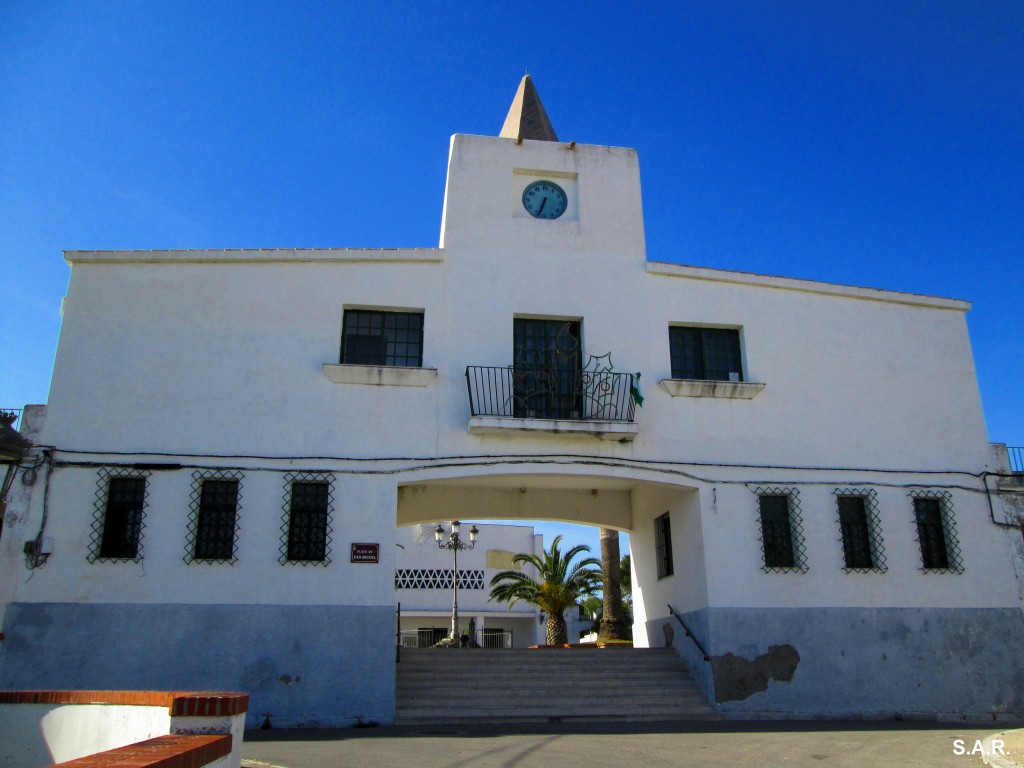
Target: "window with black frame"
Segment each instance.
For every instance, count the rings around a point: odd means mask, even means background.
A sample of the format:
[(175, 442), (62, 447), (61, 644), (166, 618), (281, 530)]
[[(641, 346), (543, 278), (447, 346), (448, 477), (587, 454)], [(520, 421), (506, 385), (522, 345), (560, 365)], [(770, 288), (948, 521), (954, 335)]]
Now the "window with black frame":
[(582, 394), (580, 387), (581, 363), (580, 337), (581, 323), (574, 321), (515, 318), (513, 346), (513, 415), (518, 417), (560, 419), (577, 419), (583, 417)]
[(887, 570), (886, 557), (876, 491), (870, 488), (845, 487), (834, 489), (843, 555), (844, 571), (848, 573), (855, 572), (872, 572), (881, 573)]
[(235, 479), (203, 479), (201, 483), (193, 556), (194, 560), (233, 561), (234, 555), (239, 482)]
[(290, 498), (287, 535), (286, 561), (305, 563), (326, 563), (328, 552), (330, 483), (324, 481), (292, 481), (290, 488)]
[(924, 570), (946, 570), (951, 568), (951, 563), (943, 521), (943, 512), (941, 499), (932, 497), (919, 497), (913, 499), (915, 518)]
[(423, 333), (423, 313), (354, 309), (346, 309), (344, 313), (340, 362), (344, 364), (409, 367), (422, 367)]
[(671, 534), (670, 514), (666, 512), (654, 520), (655, 534), (655, 557), (657, 569), (657, 578), (661, 578), (673, 575), (674, 569)]
[(839, 496), (837, 498), (845, 567), (849, 570), (858, 569), (873, 569), (875, 566), (872, 554), (871, 539), (865, 498), (861, 496)]
[(98, 553), (100, 559), (129, 560), (138, 559), (146, 490), (146, 479), (142, 477), (110, 477)]
[(790, 569), (796, 566), (793, 543), (793, 533), (789, 505), (789, 496), (781, 494), (759, 495), (759, 505), (763, 545), (764, 563), (765, 569)]
[(669, 336), (672, 379), (743, 381), (739, 331), (735, 329), (669, 326)]

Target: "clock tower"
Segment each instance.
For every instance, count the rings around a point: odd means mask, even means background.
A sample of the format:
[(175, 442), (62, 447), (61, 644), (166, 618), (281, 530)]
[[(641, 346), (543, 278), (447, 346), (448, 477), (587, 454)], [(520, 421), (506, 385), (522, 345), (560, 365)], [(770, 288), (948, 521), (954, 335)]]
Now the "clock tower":
[(582, 251), (613, 256), (618, 260), (646, 262), (638, 160), (634, 149), (560, 142), (529, 74), (523, 76), (498, 137), (457, 134), (452, 136), (442, 223), (440, 244), (450, 256), (463, 249), (516, 253), (519, 264), (535, 255), (561, 251), (578, 256)]

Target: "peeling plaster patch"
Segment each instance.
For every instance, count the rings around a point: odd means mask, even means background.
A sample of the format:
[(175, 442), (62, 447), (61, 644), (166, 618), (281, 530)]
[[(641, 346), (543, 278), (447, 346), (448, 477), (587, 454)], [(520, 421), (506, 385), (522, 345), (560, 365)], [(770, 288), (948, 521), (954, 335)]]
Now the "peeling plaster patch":
[(712, 662), (715, 685), (715, 694), (717, 702), (735, 701), (746, 699), (754, 694), (767, 690), (769, 681), (773, 680), (788, 682), (792, 679), (800, 659), (798, 652), (792, 645), (772, 645), (766, 654), (758, 656), (751, 661), (730, 653), (714, 657)]

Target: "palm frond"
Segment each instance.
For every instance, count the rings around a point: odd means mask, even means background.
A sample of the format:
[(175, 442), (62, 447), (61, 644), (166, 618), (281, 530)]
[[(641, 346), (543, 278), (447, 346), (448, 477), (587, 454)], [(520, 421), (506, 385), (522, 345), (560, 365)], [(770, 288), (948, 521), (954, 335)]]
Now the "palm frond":
[(600, 561), (592, 557), (573, 562), (580, 554), (589, 553), (590, 548), (584, 545), (577, 545), (562, 553), (561, 548), (562, 536), (557, 536), (542, 556), (529, 553), (516, 554), (513, 558), (513, 564), (532, 566), (537, 575), (536, 579), (521, 571), (513, 570), (503, 571), (492, 577), (490, 599), (495, 601), (509, 603), (510, 607), (521, 601), (533, 604), (550, 615), (558, 615), (598, 589), (600, 584)]

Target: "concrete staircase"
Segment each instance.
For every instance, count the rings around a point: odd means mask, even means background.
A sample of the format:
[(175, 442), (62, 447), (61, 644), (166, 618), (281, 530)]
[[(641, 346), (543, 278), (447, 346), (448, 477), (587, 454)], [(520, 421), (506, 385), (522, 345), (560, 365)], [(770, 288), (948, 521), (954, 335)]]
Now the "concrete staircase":
[(504, 723), (703, 720), (719, 718), (672, 649), (593, 649), (544, 649), (500, 650), (470, 649), (403, 649), (397, 668), (396, 697), (396, 725), (430, 725), (464, 723)]

